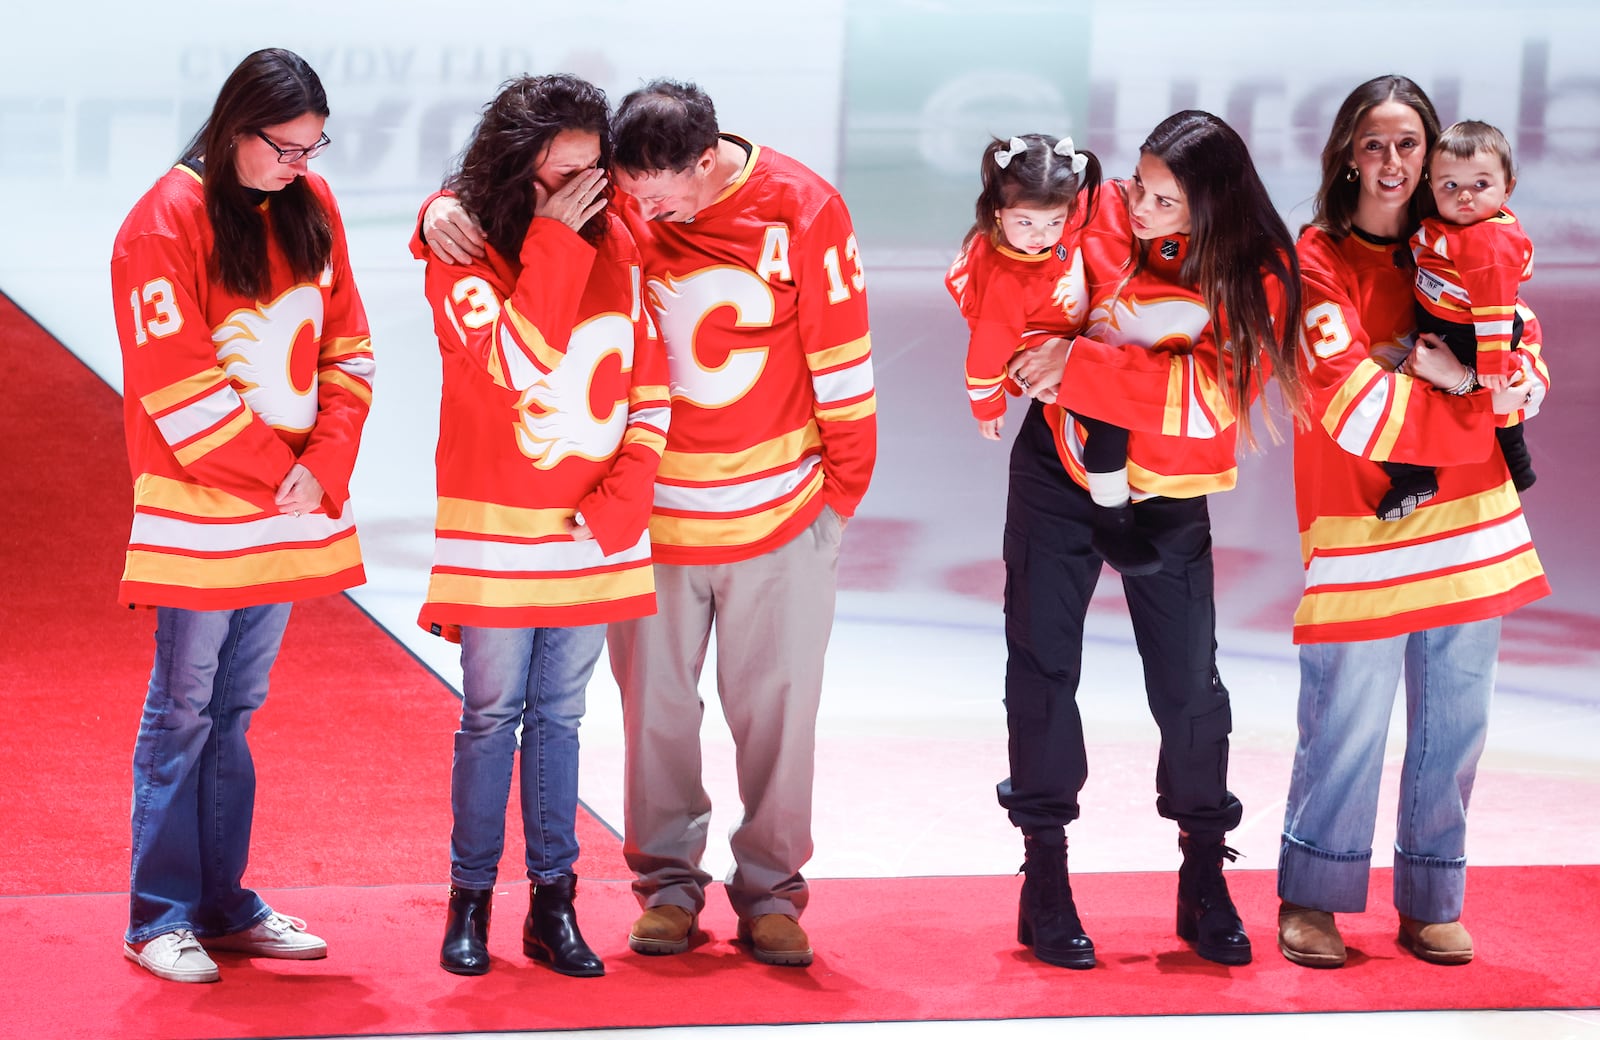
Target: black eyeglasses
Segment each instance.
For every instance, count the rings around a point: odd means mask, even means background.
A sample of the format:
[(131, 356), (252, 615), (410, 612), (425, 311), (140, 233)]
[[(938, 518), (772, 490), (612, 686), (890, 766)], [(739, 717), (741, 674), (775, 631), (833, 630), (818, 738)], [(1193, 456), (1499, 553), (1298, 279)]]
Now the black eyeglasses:
[(258, 130), (254, 133), (277, 153), (279, 164), (291, 164), (304, 160), (314, 158), (320, 154), (331, 144), (331, 140), (325, 132), (321, 134), (318, 141), (309, 147), (285, 149), (273, 141), (263, 132)]

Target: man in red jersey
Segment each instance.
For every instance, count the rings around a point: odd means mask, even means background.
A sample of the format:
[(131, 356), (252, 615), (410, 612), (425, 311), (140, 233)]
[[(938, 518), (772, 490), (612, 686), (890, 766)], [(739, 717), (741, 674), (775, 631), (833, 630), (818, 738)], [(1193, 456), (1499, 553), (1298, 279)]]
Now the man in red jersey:
[(712, 101), (694, 84), (657, 80), (625, 97), (615, 119), (614, 179), (629, 196), (621, 209), (645, 256), (648, 298), (666, 346), (672, 382), (672, 423), (656, 487), (652, 527), (659, 614), (610, 626), (612, 666), (622, 690), (627, 747), (625, 850), (644, 912), (631, 930), (629, 945), (640, 953), (671, 954), (687, 949), (710, 876), (700, 868), (711, 805), (701, 781), (699, 677), (710, 632), (717, 631), (717, 686), (736, 746), (743, 814), (730, 839), (736, 865), (726, 884), (741, 939), (763, 963), (805, 966), (813, 960), (809, 939), (798, 923), (809, 893), (800, 869), (810, 857), (815, 724), (832, 621), (841, 531), (868, 487), (875, 456), (876, 420), (864, 278), (848, 212), (836, 189), (790, 157), (719, 131)]
[[(659, 614), (609, 625), (611, 663), (622, 692), (626, 742), (625, 851), (644, 912), (631, 929), (629, 947), (644, 954), (675, 954), (688, 949), (710, 877), (701, 867), (711, 807), (701, 776), (699, 680), (711, 631), (717, 632), (717, 687), (735, 744), (743, 814), (730, 839), (736, 865), (726, 884), (744, 943), (765, 963), (802, 966), (812, 963), (811, 943), (798, 922), (809, 893), (800, 869), (810, 857), (815, 724), (833, 615), (840, 533), (868, 487), (876, 452), (876, 416), (863, 271), (848, 212), (837, 191), (798, 161), (719, 130), (712, 101), (695, 85), (658, 79), (624, 98), (613, 124), (613, 180), (625, 193), (618, 206), (644, 257), (647, 298), (667, 350), (671, 382), (671, 419), (649, 520)], [(440, 198), (425, 210), (423, 233), (439, 255), (464, 260), (481, 246), (482, 236), (453, 199)]]

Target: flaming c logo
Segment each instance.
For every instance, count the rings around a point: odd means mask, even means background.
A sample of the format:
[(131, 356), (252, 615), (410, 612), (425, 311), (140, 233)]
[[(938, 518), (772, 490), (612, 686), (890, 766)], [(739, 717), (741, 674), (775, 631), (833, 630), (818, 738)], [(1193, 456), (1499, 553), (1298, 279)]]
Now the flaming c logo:
[(306, 433), (314, 426), (317, 411), (316, 378), (319, 339), (324, 317), (322, 292), (308, 283), (288, 290), (268, 304), (236, 310), (211, 331), (219, 362), (250, 409), (275, 428)]

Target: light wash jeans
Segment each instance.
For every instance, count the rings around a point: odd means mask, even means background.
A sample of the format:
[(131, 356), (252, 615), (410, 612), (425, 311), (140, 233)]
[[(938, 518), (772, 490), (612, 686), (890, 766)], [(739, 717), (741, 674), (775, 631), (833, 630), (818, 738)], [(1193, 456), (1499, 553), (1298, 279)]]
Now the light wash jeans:
[(575, 818), (578, 797), (579, 725), (586, 706), (585, 689), (604, 645), (605, 625), (571, 627), (499, 628), (462, 627), (463, 705), (452, 770), (451, 882), (460, 888), (489, 889), (494, 885), (504, 844), (506, 813), (520, 722), (522, 751), (520, 793), (528, 877), (543, 884), (571, 872), (578, 853)]
[(1502, 622), (1497, 618), (1372, 641), (1302, 645), (1298, 735), (1280, 854), (1278, 888), (1281, 899), (1330, 912), (1359, 912), (1365, 909), (1379, 789), (1393, 700), (1404, 673), (1407, 729), (1395, 843), (1394, 902), (1399, 914), (1426, 922), (1458, 921), (1464, 900), (1466, 815), (1479, 758), (1484, 747)]
[(178, 929), (189, 929), (203, 939), (245, 930), (266, 917), (271, 909), (253, 892), (240, 884), (248, 859), (255, 791), (255, 774), (246, 735), (253, 714), (267, 695), (269, 672), (279, 649), (292, 605), (282, 603), (219, 612), (157, 607), (156, 655), (134, 751), (130, 912), (126, 941), (135, 944)]

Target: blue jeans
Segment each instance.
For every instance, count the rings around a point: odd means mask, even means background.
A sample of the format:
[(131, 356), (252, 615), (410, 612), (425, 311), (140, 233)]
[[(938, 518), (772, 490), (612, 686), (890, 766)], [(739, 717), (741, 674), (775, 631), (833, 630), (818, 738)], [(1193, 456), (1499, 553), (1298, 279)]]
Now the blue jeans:
[(1393, 699), (1404, 672), (1407, 731), (1395, 845), (1394, 902), (1399, 914), (1426, 922), (1458, 921), (1464, 900), (1466, 813), (1486, 733), (1502, 622), (1495, 618), (1378, 640), (1304, 645), (1300, 650), (1299, 738), (1291, 778), (1279, 864), (1278, 895), (1290, 902), (1331, 912), (1364, 911), (1380, 781)]
[(292, 605), (274, 604), (233, 610), (201, 611), (157, 607), (156, 655), (134, 752), (130, 913), (126, 942), (137, 943), (184, 928), (203, 938), (243, 931), (266, 917), (270, 910), (256, 894), (240, 884), (248, 859), (255, 791), (255, 774), (246, 735), (253, 714), (267, 695), (269, 672), (278, 652)]
[(605, 641), (605, 625), (521, 629), (462, 627), (463, 705), (452, 770), (451, 882), (461, 888), (488, 889), (494, 885), (503, 848), (511, 774), (518, 745), (517, 725), (522, 725), (521, 797), (528, 877), (541, 884), (570, 873), (578, 853), (575, 829), (578, 784), (579, 724), (585, 709), (586, 687)]

